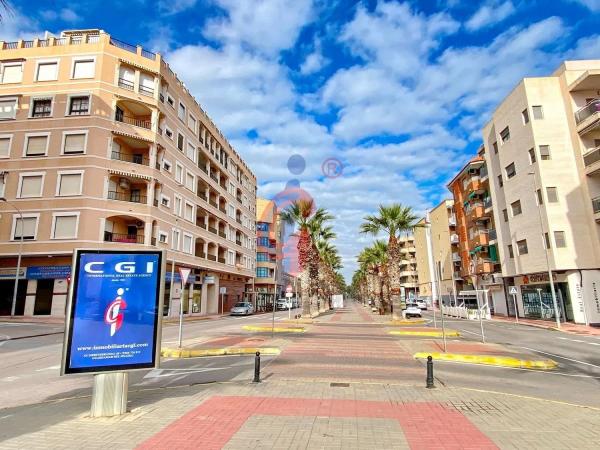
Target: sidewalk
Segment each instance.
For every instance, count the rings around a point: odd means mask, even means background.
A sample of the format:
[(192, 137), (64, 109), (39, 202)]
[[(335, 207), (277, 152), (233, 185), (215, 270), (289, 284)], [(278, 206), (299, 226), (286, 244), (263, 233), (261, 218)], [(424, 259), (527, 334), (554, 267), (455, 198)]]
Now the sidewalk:
[[(596, 336), (600, 336), (600, 328), (566, 322), (561, 322), (561, 326), (560, 331), (556, 326), (556, 322), (554, 321), (519, 318), (518, 324), (531, 326), (565, 332), (568, 333), (580, 335)], [(515, 317), (492, 316), (492, 320), (514, 323), (516, 324)]]

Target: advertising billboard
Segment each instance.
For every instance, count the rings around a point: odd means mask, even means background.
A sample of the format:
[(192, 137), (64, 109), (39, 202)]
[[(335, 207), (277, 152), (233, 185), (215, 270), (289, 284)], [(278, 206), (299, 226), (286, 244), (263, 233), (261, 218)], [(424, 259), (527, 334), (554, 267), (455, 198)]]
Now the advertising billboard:
[(78, 250), (74, 254), (71, 288), (69, 294), (61, 374), (119, 371), (157, 367), (159, 362), (165, 259), (161, 251)]

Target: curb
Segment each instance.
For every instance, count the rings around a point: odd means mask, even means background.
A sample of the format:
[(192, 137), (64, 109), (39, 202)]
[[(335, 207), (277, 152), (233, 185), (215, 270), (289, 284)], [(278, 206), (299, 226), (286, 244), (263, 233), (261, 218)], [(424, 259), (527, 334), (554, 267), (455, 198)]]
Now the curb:
[[(412, 336), (435, 337), (443, 337), (444, 335), (441, 331), (421, 331), (399, 330), (388, 331), (388, 334), (393, 335)], [(445, 335), (446, 337), (459, 337), (460, 333), (455, 330), (446, 330)]]
[(419, 352), (412, 355), (416, 359), (427, 359), (428, 356), (432, 356), (433, 360), (461, 362), (467, 363), (505, 367), (544, 370), (549, 370), (557, 368), (558, 364), (554, 361), (549, 359), (543, 360), (525, 360), (513, 357), (505, 356), (476, 355), (444, 353), (434, 352), (430, 353), (426, 352)]
[(181, 349), (173, 349), (165, 348), (161, 349), (161, 356), (171, 358), (189, 358), (211, 356), (215, 356), (252, 355), (259, 351), (263, 355), (280, 355), (280, 348), (272, 347), (229, 347), (227, 348), (189, 349), (191, 350)]
[(418, 319), (413, 321), (407, 320), (393, 320), (389, 322), (388, 321), (388, 325), (395, 326), (405, 326), (416, 325), (420, 325), (428, 323), (428, 321), (424, 319)]
[(241, 328), (248, 331), (265, 332), (270, 332), (272, 331), (278, 333), (301, 333), (305, 332), (305, 327), (278, 327), (260, 326), (246, 325)]

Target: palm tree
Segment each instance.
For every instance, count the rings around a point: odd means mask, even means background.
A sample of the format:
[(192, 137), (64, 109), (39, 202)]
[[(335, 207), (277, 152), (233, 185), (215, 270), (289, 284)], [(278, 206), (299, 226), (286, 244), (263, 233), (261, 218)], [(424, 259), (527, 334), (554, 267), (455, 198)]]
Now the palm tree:
[(315, 247), (311, 234), (314, 234), (318, 228), (318, 224), (322, 225), (333, 217), (322, 208), (316, 209), (312, 199), (298, 199), (281, 212), (281, 219), (285, 222), (291, 225), (295, 225), (299, 231), (299, 237), (297, 246), (298, 252), (298, 261), (299, 265), (302, 270), (300, 278), (301, 282), (302, 292), (303, 317), (311, 317), (311, 306), (316, 296), (318, 276), (318, 269), (319, 257)]
[(323, 302), (326, 309), (331, 307), (331, 296), (338, 292), (340, 288), (339, 281), (339, 275), (338, 271), (342, 268), (341, 259), (335, 246), (333, 246), (327, 239), (322, 239), (317, 242), (316, 246), (320, 257), (320, 264), (319, 277), (325, 296), (325, 301)]
[(389, 264), (388, 269), (390, 292), (393, 308), (393, 313), (396, 318), (401, 314), (402, 307), (400, 293), (400, 265), (401, 255), (398, 240), (401, 234), (411, 231), (416, 227), (417, 217), (410, 206), (405, 206), (398, 203), (388, 206), (379, 205), (379, 210), (377, 215), (369, 215), (364, 218), (364, 222), (359, 229), (363, 233), (368, 233), (376, 236), (382, 232), (388, 234), (388, 254)]
[(364, 248), (358, 258), (362, 268), (366, 273), (367, 291), (368, 298), (375, 299), (377, 307), (381, 314), (388, 310), (388, 302), (384, 291), (385, 283), (384, 279), (388, 257), (388, 250), (387, 245), (384, 241), (376, 240), (371, 247)]

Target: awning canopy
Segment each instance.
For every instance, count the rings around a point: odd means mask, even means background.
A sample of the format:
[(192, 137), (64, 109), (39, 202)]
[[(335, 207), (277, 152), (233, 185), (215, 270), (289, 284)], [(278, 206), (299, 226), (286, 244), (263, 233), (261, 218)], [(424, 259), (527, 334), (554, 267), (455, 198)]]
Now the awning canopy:
[(135, 178), (142, 179), (147, 181), (151, 181), (152, 177), (140, 174), (123, 171), (111, 169), (108, 169), (109, 173), (116, 175)]

